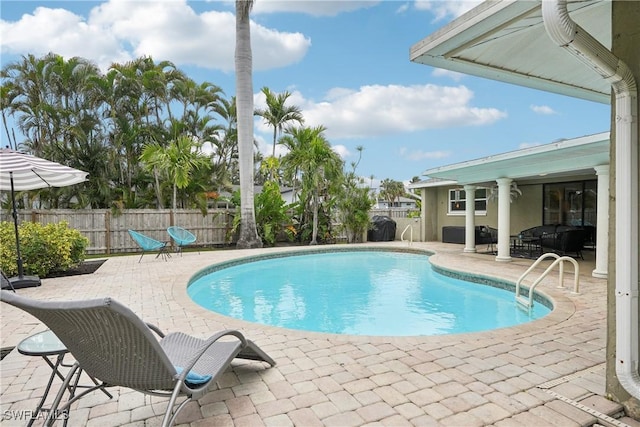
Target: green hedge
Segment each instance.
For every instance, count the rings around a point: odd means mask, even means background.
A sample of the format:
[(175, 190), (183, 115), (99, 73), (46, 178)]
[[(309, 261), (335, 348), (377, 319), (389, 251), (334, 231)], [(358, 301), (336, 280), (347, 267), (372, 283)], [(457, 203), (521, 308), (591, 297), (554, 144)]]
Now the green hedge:
[[(63, 271), (76, 267), (85, 259), (85, 252), (89, 242), (87, 238), (81, 235), (79, 231), (68, 227), (68, 223), (64, 222), (44, 225), (36, 223), (24, 222), (19, 225), (20, 248), (24, 271), (24, 275), (36, 275), (45, 278), (49, 273)], [(14, 223), (5, 221), (0, 223), (0, 268), (9, 276), (14, 276), (18, 274)]]

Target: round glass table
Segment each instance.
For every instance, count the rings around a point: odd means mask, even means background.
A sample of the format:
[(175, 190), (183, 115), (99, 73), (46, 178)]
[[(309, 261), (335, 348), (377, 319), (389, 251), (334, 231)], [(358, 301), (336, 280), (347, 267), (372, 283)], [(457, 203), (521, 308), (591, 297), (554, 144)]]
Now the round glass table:
[[(44, 418), (46, 416), (39, 414), (50, 411), (43, 407), (51, 388), (53, 382), (56, 376), (64, 383), (66, 378), (64, 373), (60, 371), (60, 367), (72, 367), (73, 365), (63, 363), (65, 355), (69, 352), (66, 347), (51, 330), (46, 330), (30, 336), (21, 341), (17, 347), (18, 352), (24, 355), (31, 356), (41, 356), (50, 367), (52, 371), (42, 397), (36, 409), (31, 413), (31, 417), (27, 425), (29, 427), (33, 424), (35, 420)], [(67, 389), (70, 399), (74, 397), (77, 387), (85, 388), (93, 386), (86, 386), (78, 385), (82, 369), (76, 369), (76, 377), (68, 384)], [(57, 414), (47, 414), (46, 417), (52, 417), (63, 420), (66, 427), (69, 415), (67, 410)], [(110, 398), (113, 396), (101, 387), (101, 390)], [(94, 385), (98, 385), (97, 381), (92, 377)], [(54, 362), (48, 357), (55, 356)]]

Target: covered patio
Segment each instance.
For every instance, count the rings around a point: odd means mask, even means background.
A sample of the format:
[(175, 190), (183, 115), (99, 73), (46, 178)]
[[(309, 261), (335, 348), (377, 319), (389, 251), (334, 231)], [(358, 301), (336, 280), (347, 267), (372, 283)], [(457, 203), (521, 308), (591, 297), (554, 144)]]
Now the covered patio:
[[(608, 242), (609, 158), (610, 141), (609, 132), (599, 134), (561, 141), (483, 158), (430, 169), (423, 172), (429, 179), (409, 185), (414, 189), (421, 189), (423, 201), (430, 199), (427, 193), (430, 189), (454, 184), (463, 188), (467, 196), (464, 213), (465, 219), (465, 252), (476, 252), (476, 245), (474, 228), (485, 223), (477, 224), (478, 218), (475, 213), (474, 195), (477, 188), (489, 188), (498, 186), (498, 201), (497, 224), (498, 236), (496, 260), (504, 262), (511, 261), (510, 248), (512, 241), (512, 236), (520, 230), (511, 226), (511, 188), (514, 183), (519, 186), (570, 180), (597, 179), (597, 223), (595, 227), (598, 233), (596, 240), (600, 242)], [(596, 277), (607, 278), (608, 248), (606, 244), (596, 245), (596, 265), (592, 273)], [(438, 208), (432, 204), (423, 203), (423, 219), (434, 215), (433, 210)], [(523, 204), (532, 196), (525, 193), (521, 196)], [(433, 231), (424, 233), (425, 236), (433, 235)], [(431, 223), (432, 228), (440, 225)]]

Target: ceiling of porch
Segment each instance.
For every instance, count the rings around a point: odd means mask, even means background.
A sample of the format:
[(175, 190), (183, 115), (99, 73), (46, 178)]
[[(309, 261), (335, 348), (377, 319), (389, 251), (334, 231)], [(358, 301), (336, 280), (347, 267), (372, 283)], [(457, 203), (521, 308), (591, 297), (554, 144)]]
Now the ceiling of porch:
[[(541, 0), (525, 1), (504, 0), (484, 2), (431, 35), (415, 44), (410, 51), (410, 60), (414, 62), (524, 86), (603, 103), (610, 103), (610, 85), (576, 58), (554, 44), (546, 33), (542, 17)], [(569, 0), (568, 7), (571, 18), (607, 48), (611, 48), (611, 2), (600, 0)]]
[[(594, 166), (609, 164), (609, 132), (597, 134), (569, 140), (565, 140), (478, 159), (426, 170), (423, 174), (431, 178), (442, 180), (454, 181), (461, 185), (468, 184), (479, 184), (493, 182), (498, 178), (509, 178), (531, 182), (538, 180), (542, 181), (555, 180), (565, 177), (595, 176)], [(418, 188), (422, 185), (413, 185), (412, 188)]]

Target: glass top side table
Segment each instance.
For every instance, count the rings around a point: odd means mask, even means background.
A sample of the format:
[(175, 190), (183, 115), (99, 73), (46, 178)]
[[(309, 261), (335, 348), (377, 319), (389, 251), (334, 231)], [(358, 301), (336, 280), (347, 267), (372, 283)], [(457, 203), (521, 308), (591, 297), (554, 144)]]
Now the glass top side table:
[(64, 354), (68, 352), (66, 347), (51, 330), (47, 330), (28, 337), (20, 342), (17, 347), (18, 351), (22, 354), (32, 356), (43, 356)]
[[(47, 411), (43, 406), (56, 376), (64, 383), (65, 379), (65, 375), (60, 371), (60, 367), (71, 367), (72, 365), (64, 364), (63, 360), (68, 351), (66, 347), (51, 330), (46, 330), (30, 336), (21, 341), (17, 347), (18, 352), (24, 355), (31, 356), (41, 356), (50, 367), (52, 371), (43, 395), (36, 409), (32, 412), (31, 417), (27, 425), (28, 427), (32, 426), (35, 420), (41, 417), (39, 413)], [(87, 388), (78, 384), (82, 370), (81, 368), (76, 371), (76, 378), (67, 385), (70, 400), (74, 397), (76, 388), (80, 387)], [(50, 416), (63, 419), (65, 427), (68, 420), (68, 410), (60, 414), (47, 414)], [(100, 389), (110, 398), (113, 397), (103, 388)], [(57, 356), (54, 363), (48, 356)], [(93, 384), (98, 385), (97, 381), (92, 377)]]

